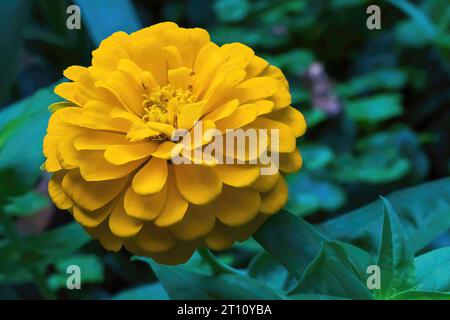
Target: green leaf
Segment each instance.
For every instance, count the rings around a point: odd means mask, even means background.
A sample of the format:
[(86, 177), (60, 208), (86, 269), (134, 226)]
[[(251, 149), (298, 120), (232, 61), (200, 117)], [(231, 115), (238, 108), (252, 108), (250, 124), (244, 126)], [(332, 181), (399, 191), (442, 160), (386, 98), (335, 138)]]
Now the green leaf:
[(299, 76), (303, 74), (312, 63), (316, 60), (312, 52), (308, 50), (304, 49), (297, 49), (289, 51), (273, 56), (265, 56), (266, 59), (272, 64), (282, 69), (286, 72), (290, 74)]
[(22, 49), (23, 43), (22, 31), (25, 24), (27, 22), (30, 11), (31, 5), (30, 1), (24, 0), (19, 0), (15, 1), (2, 1), (0, 5), (0, 38), (5, 45), (2, 48), (2, 53), (0, 56), (0, 68), (2, 71), (2, 75), (0, 78), (0, 102), (5, 98), (15, 81)]
[(411, 289), (415, 284), (414, 256), (408, 242), (409, 242), (398, 217), (388, 200), (382, 198), (384, 209), (382, 238), (377, 263), (381, 271), (381, 286), (380, 290), (376, 292), (377, 296), (384, 298), (388, 298), (400, 292)]
[(48, 105), (58, 100), (56, 96), (52, 91), (53, 87), (51, 86), (40, 90), (31, 96), (8, 107), (0, 112), (0, 194), (7, 196), (16, 196), (24, 193), (30, 190), (34, 185), (41, 174), (40, 167), (44, 160), (42, 152), (42, 144), (50, 114), (47, 109)]
[(251, 262), (248, 268), (248, 274), (253, 278), (270, 287), (277, 289), (283, 290), (287, 290), (291, 289), (296, 282), (283, 265), (282, 265), (273, 257), (265, 251), (263, 251), (254, 258)]
[(327, 165), (332, 162), (335, 157), (333, 150), (329, 146), (322, 144), (307, 144), (305, 145), (301, 145), (300, 148), (305, 168), (312, 170), (316, 170), (321, 168)]
[(303, 277), (299, 283), (289, 294), (289, 296), (307, 293), (316, 293), (344, 298), (357, 299), (361, 299), (365, 300), (372, 299), (372, 294), (367, 288), (365, 284), (359, 277), (359, 275), (344, 249), (338, 242), (322, 242), (322, 247), (317, 257), (308, 267)]
[(32, 215), (41, 210), (49, 206), (50, 204), (48, 197), (34, 191), (31, 191), (21, 196), (12, 198), (9, 199), (9, 204), (5, 205), (4, 210), (6, 214), (17, 216), (27, 216)]
[(427, 291), (445, 291), (450, 292), (450, 247), (446, 247), (431, 251), (416, 258), (415, 262), (417, 283), (421, 286), (420, 289)]
[(284, 210), (278, 213), (267, 220), (259, 230), (253, 236), (263, 248), (267, 251), (282, 264), (293, 275), (300, 280), (310, 262), (314, 260), (321, 248), (321, 242), (327, 239), (317, 231), (309, 224), (302, 219), (295, 216)]
[(82, 286), (89, 283), (100, 283), (104, 281), (104, 267), (100, 259), (96, 255), (83, 254), (79, 255), (74, 255), (57, 261), (54, 265), (56, 272), (52, 273), (47, 280), (50, 287), (55, 290), (66, 287), (67, 283), (68, 274), (67, 273), (67, 268), (72, 265), (75, 265), (79, 267), (81, 272), (81, 282)]
[(238, 22), (243, 20), (247, 15), (250, 9), (250, 5), (248, 0), (215, 0), (214, 3), (214, 10), (219, 20), (223, 22)]
[[(414, 252), (423, 248), (435, 238), (450, 227), (450, 178), (444, 178), (409, 188), (394, 192), (386, 197), (395, 208), (400, 218), (404, 229), (409, 239), (410, 244)], [(381, 201), (376, 201), (368, 205), (333, 219), (327, 221), (319, 226), (319, 230), (331, 238), (336, 239), (355, 244), (359, 247), (371, 253), (375, 253), (379, 247), (379, 231), (382, 222), (383, 208)]]
[(39, 268), (42, 268), (49, 264), (67, 257), (70, 254), (74, 252), (90, 241), (90, 238), (78, 223), (72, 223), (62, 227), (37, 235), (28, 237), (23, 240), (24, 244), (24, 249), (25, 255), (21, 258), (16, 248), (11, 243), (6, 241), (0, 242), (0, 255), (3, 259), (0, 259), (0, 281), (6, 281), (14, 283), (22, 283), (31, 279), (27, 269), (27, 265), (33, 265)]
[(113, 300), (168, 300), (169, 298), (166, 292), (160, 283), (153, 283), (155, 284), (146, 285), (124, 290), (112, 297)]
[(398, 69), (382, 69), (351, 78), (347, 83), (341, 84), (337, 87), (337, 93), (342, 97), (346, 98), (353, 97), (369, 92), (377, 90), (390, 90), (401, 89), (406, 84), (407, 76), (405, 72)]
[(450, 293), (443, 292), (427, 291), (407, 291), (400, 293), (390, 298), (393, 300), (450, 300)]
[(188, 300), (197, 299), (201, 300), (222, 299), (249, 300), (264, 300), (283, 299), (282, 294), (244, 275), (232, 274), (227, 274), (211, 275), (183, 266), (171, 266), (159, 265), (149, 258), (143, 257), (134, 257), (134, 260), (139, 260), (149, 264), (157, 275), (163, 286), (171, 299), (178, 300)]
[(114, 5), (111, 5), (111, 2), (107, 0), (92, 1), (88, 0), (75, 0), (75, 3), (80, 6), (82, 18), (82, 28), (84, 27), (83, 23), (85, 23), (91, 38), (95, 45), (99, 45), (101, 41), (108, 37), (115, 32), (120, 31), (130, 33), (138, 30), (142, 27), (132, 2), (129, 0), (118, 0), (114, 1)]
[(289, 193), (288, 202), (285, 208), (290, 212), (298, 216), (304, 216), (319, 210), (331, 211), (335, 210), (344, 204), (347, 197), (341, 187), (328, 181), (316, 179), (314, 177), (303, 172), (296, 175), (292, 175), (288, 177)]
[(400, 94), (379, 94), (366, 98), (362, 98), (349, 101), (345, 104), (345, 109), (348, 115), (357, 122), (376, 123), (387, 120), (400, 115), (403, 113)]

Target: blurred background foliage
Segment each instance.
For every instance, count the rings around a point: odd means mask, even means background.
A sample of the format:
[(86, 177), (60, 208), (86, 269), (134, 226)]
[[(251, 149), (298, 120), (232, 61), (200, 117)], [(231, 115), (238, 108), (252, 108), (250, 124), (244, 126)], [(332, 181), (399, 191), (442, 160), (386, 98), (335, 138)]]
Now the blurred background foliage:
[[(102, 39), (117, 30), (131, 32), (148, 25), (169, 20), (185, 27), (202, 27), (208, 30), (215, 43), (241, 42), (253, 48), (255, 52), (283, 70), (290, 83), (293, 105), (305, 115), (309, 129), (298, 143), (305, 163), (300, 173), (289, 176), (290, 197), (286, 209), (310, 222), (320, 223), (373, 201), (380, 195), (427, 181), (448, 176), (450, 168), (450, 10), (448, 0), (401, 0), (379, 1), (353, 0), (191, 0), (187, 1), (101, 0), (97, 1), (77, 0), (7, 0), (0, 3), (0, 38), (3, 44), (0, 60), (0, 198), (3, 214), (0, 237), (0, 298), (38, 298), (38, 289), (47, 290), (47, 297), (72, 298), (167, 298), (167, 294), (145, 264), (131, 261), (128, 253), (111, 254), (87, 237), (66, 212), (59, 212), (51, 205), (46, 192), (47, 177), (39, 170), (43, 160), (41, 149), (49, 114), (47, 106), (58, 99), (52, 92), (53, 85), (62, 79), (62, 70), (71, 65), (89, 65), (92, 51)], [(219, 255), (221, 261), (245, 269), (253, 258), (252, 266), (274, 258), (264, 255), (255, 240), (249, 240)], [(79, 264), (83, 271), (83, 290), (66, 290), (66, 267), (71, 264)], [(370, 30), (366, 28), (367, 6), (375, 3), (381, 7), (381, 30)], [(81, 30), (67, 30), (67, 8), (71, 3), (81, 6)], [(450, 245), (448, 232), (435, 240), (427, 249)], [(196, 254), (189, 264), (200, 268), (204, 263)], [(278, 276), (286, 271), (271, 271)]]

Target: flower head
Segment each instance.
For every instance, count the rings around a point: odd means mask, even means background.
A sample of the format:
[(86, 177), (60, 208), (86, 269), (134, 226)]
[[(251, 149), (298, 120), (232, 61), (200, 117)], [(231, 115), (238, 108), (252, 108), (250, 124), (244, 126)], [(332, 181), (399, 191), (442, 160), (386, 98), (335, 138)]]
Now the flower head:
[[(92, 65), (88, 67), (71, 66), (63, 74), (72, 81), (59, 84), (54, 91), (66, 101), (51, 106), (52, 114), (44, 141), (45, 169), (52, 174), (49, 184), (49, 194), (58, 208), (69, 210), (81, 225), (108, 250), (117, 251), (124, 247), (135, 254), (149, 256), (161, 263), (175, 264), (185, 262), (198, 247), (205, 246), (219, 251), (250, 237), (267, 218), (281, 209), (287, 200), (287, 187), (282, 174), (298, 170), (302, 163), (295, 139), (304, 133), (306, 126), (302, 114), (292, 107), (288, 84), (281, 70), (254, 54), (253, 50), (243, 44), (235, 43), (218, 46), (212, 42), (204, 29), (181, 29), (175, 23), (167, 22), (154, 25), (131, 34), (118, 32), (105, 39), (93, 53)], [(277, 131), (276, 136), (247, 135), (221, 139), (229, 132), (236, 129)], [(263, 154), (278, 158), (276, 169), (265, 175), (262, 170), (272, 164), (262, 161)], [(208, 149), (216, 161), (201, 157)]]

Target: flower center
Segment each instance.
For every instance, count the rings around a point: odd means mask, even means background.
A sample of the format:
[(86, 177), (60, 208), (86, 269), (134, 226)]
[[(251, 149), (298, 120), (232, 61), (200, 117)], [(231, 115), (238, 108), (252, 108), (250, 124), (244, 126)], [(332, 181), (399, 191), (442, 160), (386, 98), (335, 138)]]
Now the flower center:
[(173, 125), (177, 129), (177, 116), (183, 106), (195, 102), (197, 98), (188, 90), (184, 90), (180, 88), (177, 88), (170, 84), (162, 87), (159, 86), (154, 88), (149, 91), (144, 87), (145, 91), (143, 105), (145, 112), (144, 116), (141, 118), (146, 122), (156, 122)]

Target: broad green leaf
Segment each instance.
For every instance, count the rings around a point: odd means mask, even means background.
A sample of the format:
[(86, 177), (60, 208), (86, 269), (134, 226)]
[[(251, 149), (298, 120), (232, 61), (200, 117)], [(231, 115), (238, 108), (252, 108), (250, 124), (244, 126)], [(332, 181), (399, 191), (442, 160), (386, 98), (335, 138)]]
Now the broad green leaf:
[(345, 249), (339, 243), (326, 241), (322, 243), (322, 247), (317, 257), (307, 268), (303, 277), (295, 288), (289, 292), (289, 296), (310, 293), (316, 293), (344, 298), (357, 299), (364, 299), (362, 300), (372, 299), (372, 294), (367, 288), (365, 283), (359, 277), (358, 272), (349, 258)]
[(345, 109), (348, 115), (355, 121), (367, 123), (376, 123), (387, 120), (400, 115), (403, 113), (403, 108), (401, 102), (401, 94), (379, 94), (366, 98), (362, 98), (348, 101), (345, 105)]
[(320, 169), (328, 164), (333, 160), (335, 156), (333, 150), (328, 146), (324, 144), (306, 144), (304, 145), (300, 145), (301, 154), (303, 159), (304, 167), (313, 170)]
[(295, 49), (284, 53), (278, 54), (274, 56), (265, 56), (266, 59), (272, 64), (280, 68), (287, 73), (298, 76), (303, 74), (308, 68), (316, 59), (311, 51), (304, 49)]
[(42, 152), (42, 145), (50, 113), (47, 109), (48, 105), (58, 100), (51, 86), (40, 90), (31, 96), (8, 107), (0, 112), (0, 119), (6, 118), (10, 120), (6, 122), (0, 121), (0, 194), (7, 196), (16, 196), (25, 193), (31, 189), (41, 174), (40, 167), (44, 160)]
[(111, 2), (107, 0), (99, 0), (95, 1), (87, 0), (75, 0), (75, 3), (81, 7), (82, 27), (86, 26), (94, 44), (99, 45), (101, 41), (108, 37), (115, 32), (120, 31), (130, 33), (140, 29), (141, 25), (133, 4), (130, 0), (118, 0), (114, 1), (114, 5), (111, 5)]
[(282, 264), (293, 275), (300, 280), (309, 263), (316, 257), (320, 250), (321, 246), (321, 242), (327, 239), (313, 228), (310, 224), (286, 211), (283, 210), (278, 213), (267, 220), (259, 230), (253, 236), (263, 248)]
[(381, 272), (381, 287), (379, 291), (376, 291), (377, 296), (384, 298), (388, 298), (400, 292), (411, 289), (415, 284), (414, 256), (409, 244), (408, 239), (402, 227), (400, 220), (388, 200), (382, 198), (384, 208), (382, 237), (378, 257), (377, 264), (380, 268)]
[(81, 281), (82, 289), (84, 284), (96, 283), (100, 283), (104, 281), (104, 267), (100, 259), (95, 255), (81, 254), (79, 255), (73, 255), (57, 261), (54, 265), (56, 271), (51, 274), (47, 280), (47, 282), (51, 288), (55, 290), (66, 287), (68, 278), (67, 269), (70, 266), (74, 265), (80, 267)]
[(160, 283), (153, 283), (155, 284), (144, 285), (130, 289), (126, 289), (120, 292), (111, 298), (114, 300), (168, 300), (169, 298), (167, 294), (164, 289)]
[(26, 0), (18, 0), (16, 1), (2, 1), (0, 5), (0, 38), (3, 44), (2, 49), (2, 53), (0, 56), (0, 67), (2, 74), (0, 78), (0, 102), (6, 97), (14, 82), (18, 69), (23, 43), (22, 30), (29, 17), (31, 5), (30, 1)]
[[(409, 242), (415, 253), (423, 248), (435, 238), (450, 227), (450, 178), (444, 178), (409, 188), (397, 191), (391, 194), (386, 197), (395, 209), (401, 219), (402, 225), (409, 239)], [(328, 220), (319, 226), (319, 230), (329, 237), (352, 243), (375, 255), (379, 247), (379, 231), (382, 223), (383, 207), (381, 201), (376, 201), (368, 205), (333, 219)]]
[(38, 268), (43, 268), (49, 264), (64, 258), (76, 251), (88, 242), (90, 238), (79, 224), (75, 223), (71, 223), (62, 227), (33, 236), (28, 237), (23, 239), (25, 254), (21, 257), (19, 251), (10, 242), (6, 241), (0, 242), (0, 271), (0, 281), (5, 281), (13, 283), (22, 283), (31, 279), (27, 269), (27, 265), (33, 265)]
[(220, 299), (251, 300), (265, 300), (282, 299), (283, 297), (281, 293), (262, 284), (255, 280), (244, 275), (234, 274), (209, 275), (184, 266), (171, 266), (159, 265), (149, 258), (141, 257), (135, 257), (136, 260), (140, 260), (149, 264), (157, 275), (160, 281), (171, 299), (178, 300), (188, 300), (197, 299), (201, 300)]
[(214, 3), (214, 10), (219, 20), (225, 22), (237, 22), (242, 21), (246, 17), (248, 13), (250, 8), (250, 4), (248, 0), (215, 0)]
[(270, 254), (265, 251), (263, 251), (254, 258), (251, 262), (248, 268), (248, 272), (249, 276), (272, 288), (283, 290), (287, 290), (291, 289), (296, 282), (283, 265), (282, 265), (274, 258)]
[(401, 89), (406, 83), (407, 77), (404, 71), (397, 69), (382, 69), (351, 78), (347, 83), (341, 84), (337, 87), (337, 93), (342, 97), (347, 98), (357, 96), (369, 92), (377, 90), (386, 90)]
[(415, 259), (416, 274), (417, 282), (421, 290), (430, 291), (443, 291), (450, 292), (450, 247), (445, 247), (423, 254)]
[(443, 292), (429, 291), (406, 291), (401, 293), (400, 293), (390, 298), (390, 299), (395, 300), (450, 300), (450, 293)]
[(18, 197), (14, 197), (9, 199), (9, 203), (5, 205), (4, 209), (5, 213), (10, 215), (17, 216), (25, 216), (32, 215), (41, 210), (49, 206), (50, 204), (48, 197), (34, 191), (32, 191)]
[(300, 172), (299, 174), (289, 176), (287, 179), (289, 187), (289, 193), (288, 202), (285, 207), (290, 212), (298, 216), (304, 216), (319, 210), (330, 211), (336, 210), (345, 203), (346, 196), (341, 187), (329, 181), (316, 179), (311, 175), (306, 174), (306, 172)]

